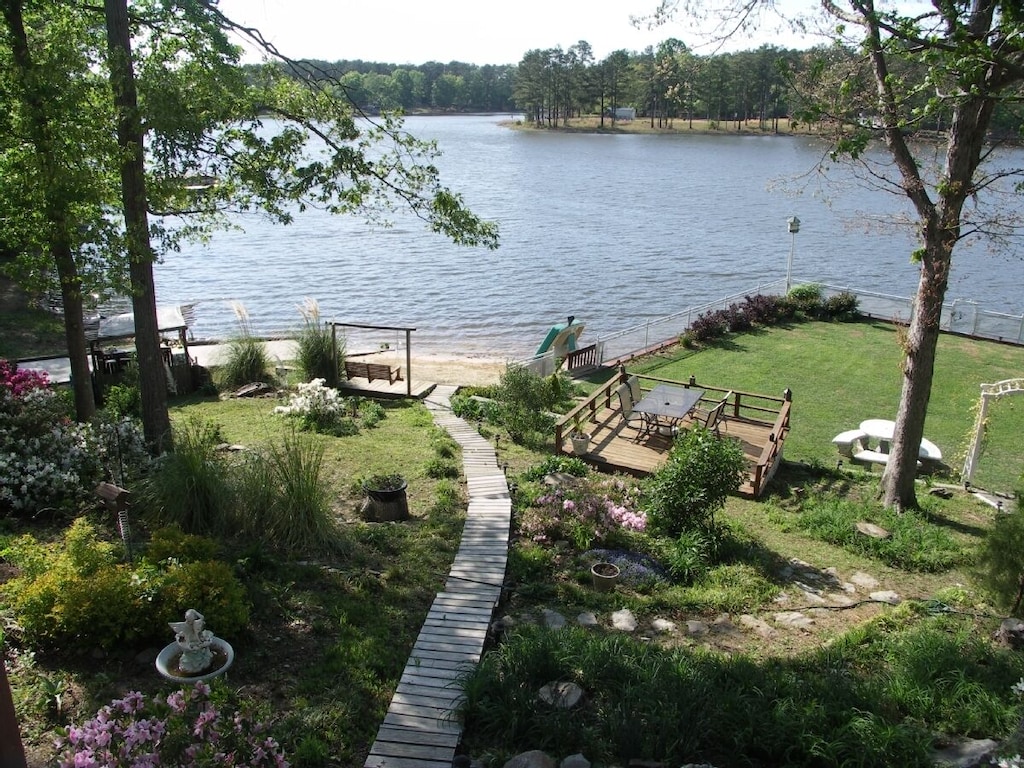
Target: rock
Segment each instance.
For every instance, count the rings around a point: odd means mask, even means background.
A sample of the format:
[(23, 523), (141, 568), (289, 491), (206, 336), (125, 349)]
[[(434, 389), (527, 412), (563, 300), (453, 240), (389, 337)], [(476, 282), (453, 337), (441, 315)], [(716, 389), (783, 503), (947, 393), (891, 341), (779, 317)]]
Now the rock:
[(900, 595), (893, 591), (878, 591), (870, 593), (869, 598), (878, 602), (883, 602), (894, 605), (898, 605), (901, 601)]
[(707, 634), (708, 628), (705, 623), (697, 620), (689, 620), (686, 622), (687, 626), (687, 633), (693, 635), (702, 635)]
[(556, 761), (541, 750), (533, 750), (527, 752), (521, 753), (512, 758), (505, 763), (503, 768), (556, 768), (557, 764)]
[(578, 754), (571, 755), (562, 760), (560, 764), (560, 768), (591, 768), (591, 762), (585, 758), (582, 754), (576, 753)]
[(1019, 649), (1024, 648), (1024, 622), (1015, 618), (1007, 618), (1002, 621), (1000, 627), (994, 634), (994, 639), (1007, 647), (1014, 649)]
[(555, 488), (570, 487), (574, 487), (580, 484), (580, 478), (567, 473), (556, 472), (546, 475), (543, 479), (544, 484)]
[(662, 633), (670, 633), (675, 632), (677, 628), (675, 623), (669, 620), (660, 618), (655, 618), (651, 623), (652, 628), (655, 632)]
[(570, 709), (576, 706), (582, 699), (584, 691), (578, 684), (571, 682), (554, 682), (543, 685), (538, 694), (539, 698), (546, 703), (560, 709)]
[(850, 576), (850, 581), (855, 585), (860, 588), (868, 590), (874, 589), (878, 587), (879, 583), (876, 579), (869, 575), (859, 571)]
[(637, 621), (633, 613), (628, 609), (621, 609), (612, 613), (612, 622), (615, 629), (626, 632), (632, 632), (636, 630), (637, 626)]
[(543, 609), (542, 613), (544, 625), (549, 629), (559, 630), (566, 626), (566, 618), (561, 614), (559, 612), (548, 609)]
[(753, 631), (762, 638), (769, 639), (777, 635), (777, 631), (764, 621), (748, 614), (744, 614), (739, 617), (739, 621), (741, 625)]
[(953, 492), (950, 488), (944, 487), (933, 487), (927, 492), (931, 495), (945, 499), (951, 499), (953, 496)]
[(857, 531), (867, 536), (878, 539), (887, 539), (892, 535), (889, 531), (874, 524), (864, 521), (860, 521), (855, 524)]
[(599, 624), (597, 617), (593, 612), (583, 612), (578, 615), (576, 619), (578, 625), (589, 627), (597, 627)]
[(814, 620), (799, 612), (793, 611), (774, 613), (774, 620), (781, 625), (796, 629), (807, 629), (814, 625)]
[(933, 753), (935, 765), (954, 768), (968, 768), (988, 764), (994, 750), (999, 746), (997, 742), (990, 739), (970, 740), (956, 744), (947, 748)]

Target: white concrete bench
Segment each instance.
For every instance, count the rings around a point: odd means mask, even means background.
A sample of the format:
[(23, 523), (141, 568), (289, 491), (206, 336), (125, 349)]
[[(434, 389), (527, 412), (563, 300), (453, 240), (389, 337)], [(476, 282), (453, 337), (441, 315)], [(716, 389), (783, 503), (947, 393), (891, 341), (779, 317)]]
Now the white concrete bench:
[(856, 461), (868, 464), (887, 464), (889, 455), (875, 450), (861, 450), (853, 454), (852, 458)]
[(941, 462), (942, 456), (940, 449), (933, 443), (926, 439), (922, 439), (920, 444), (919, 455), (920, 459), (929, 462)]
[(857, 429), (845, 431), (835, 436), (832, 441), (836, 446), (840, 454), (849, 458), (853, 458), (854, 451), (859, 451), (863, 450), (863, 442), (867, 436), (867, 432)]

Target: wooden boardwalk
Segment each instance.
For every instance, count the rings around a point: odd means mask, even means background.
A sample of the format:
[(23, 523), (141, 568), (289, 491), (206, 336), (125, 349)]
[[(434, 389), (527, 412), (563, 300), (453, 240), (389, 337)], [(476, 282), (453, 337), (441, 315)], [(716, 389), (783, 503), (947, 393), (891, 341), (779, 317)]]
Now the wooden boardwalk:
[(456, 387), (441, 385), (425, 400), (437, 424), (449, 432), (461, 446), (469, 494), (467, 517), (460, 545), (443, 591), (436, 596), (412, 651), (389, 708), (364, 765), (368, 768), (450, 768), (461, 734), (461, 726), (452, 716), (462, 697), (457, 679), (479, 661), (492, 615), (500, 597), (505, 574), (511, 519), (511, 502), (506, 479), (497, 462), (493, 447), (469, 424), (451, 413), (449, 399)]

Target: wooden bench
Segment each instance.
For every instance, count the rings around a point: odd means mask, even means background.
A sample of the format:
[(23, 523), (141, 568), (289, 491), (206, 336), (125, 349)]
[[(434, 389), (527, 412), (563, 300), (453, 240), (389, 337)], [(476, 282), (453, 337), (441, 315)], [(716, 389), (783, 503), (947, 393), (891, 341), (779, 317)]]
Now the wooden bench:
[(364, 378), (371, 382), (376, 379), (387, 380), (390, 384), (401, 380), (401, 367), (393, 368), (386, 364), (345, 360), (345, 367), (346, 378)]

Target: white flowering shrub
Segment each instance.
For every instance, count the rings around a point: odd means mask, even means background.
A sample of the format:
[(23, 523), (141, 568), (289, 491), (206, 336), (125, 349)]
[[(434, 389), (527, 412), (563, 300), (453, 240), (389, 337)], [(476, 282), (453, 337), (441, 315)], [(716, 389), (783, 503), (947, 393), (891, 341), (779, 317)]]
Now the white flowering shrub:
[(315, 378), (308, 382), (299, 384), (286, 405), (276, 406), (273, 413), (298, 419), (302, 429), (327, 434), (339, 435), (353, 434), (358, 431), (358, 427), (353, 419), (348, 416), (349, 402), (339, 394), (338, 390), (326, 386), (324, 378)]

